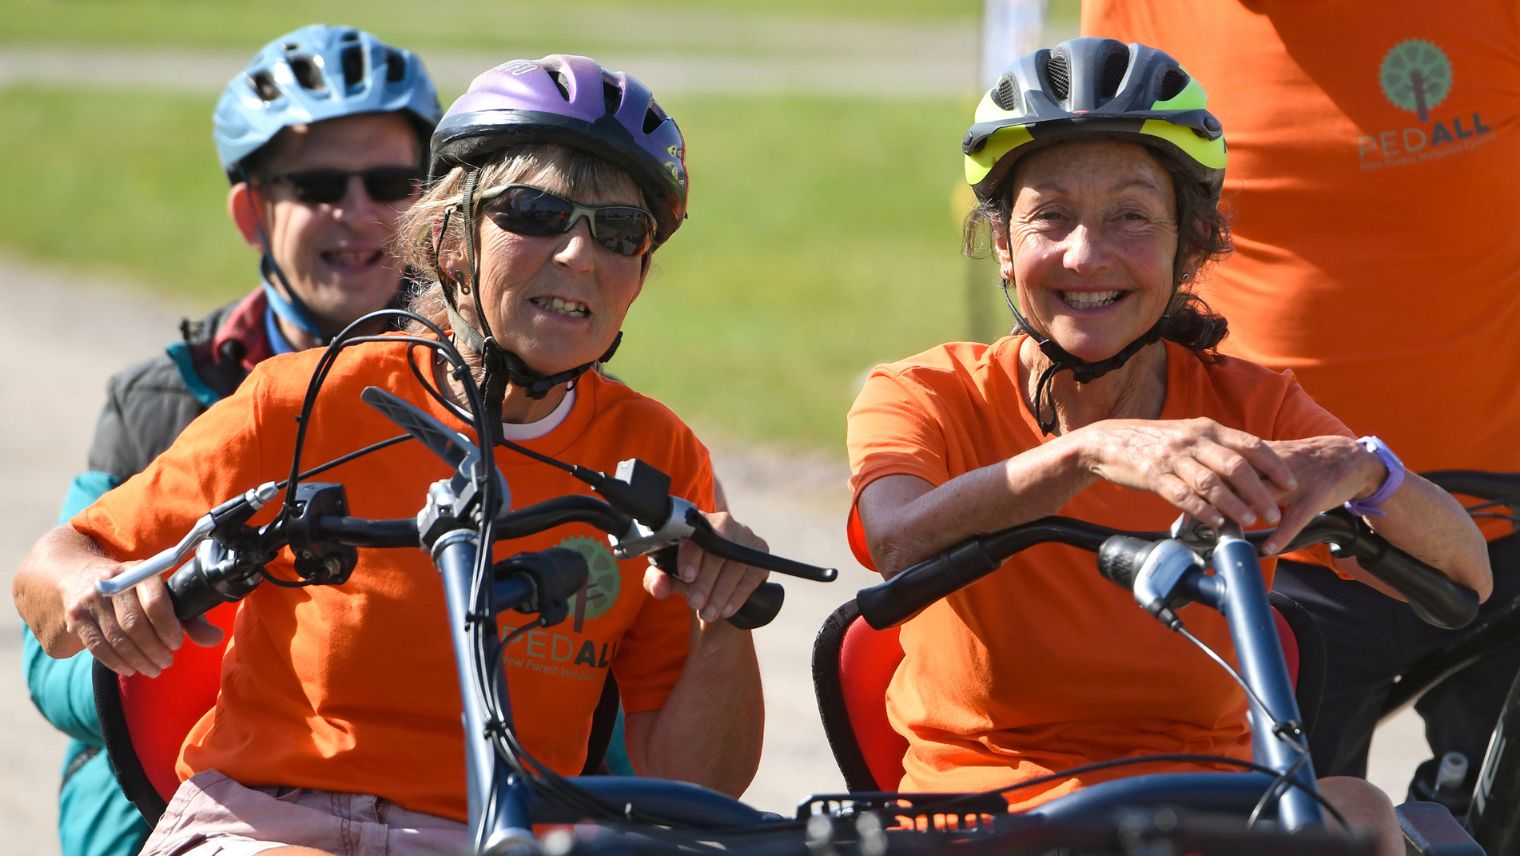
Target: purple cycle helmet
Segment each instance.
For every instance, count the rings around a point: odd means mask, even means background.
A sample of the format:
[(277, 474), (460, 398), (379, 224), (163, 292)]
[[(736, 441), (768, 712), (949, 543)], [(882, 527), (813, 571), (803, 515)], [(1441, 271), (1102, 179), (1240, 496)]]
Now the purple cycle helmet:
[(630, 75), (605, 69), (594, 60), (583, 56), (553, 54), (538, 60), (512, 60), (479, 75), (447, 111), (432, 138), (431, 176), (436, 177), (456, 166), (484, 167), (508, 147), (546, 142), (564, 145), (606, 160), (627, 172), (644, 192), (656, 218), (656, 246), (669, 239), (686, 216), (688, 189), (684, 140), (675, 122), (655, 101), (649, 89)]

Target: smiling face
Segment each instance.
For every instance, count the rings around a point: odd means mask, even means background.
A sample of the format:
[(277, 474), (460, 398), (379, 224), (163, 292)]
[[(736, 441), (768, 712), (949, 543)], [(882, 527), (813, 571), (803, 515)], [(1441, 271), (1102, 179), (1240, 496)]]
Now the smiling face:
[(1030, 324), (1077, 358), (1093, 362), (1113, 356), (1157, 322), (1171, 298), (1178, 239), (1175, 195), (1169, 173), (1143, 145), (1116, 140), (1096, 140), (1059, 144), (1027, 155), (1018, 164), (1010, 180), (1012, 209), (1005, 229), (995, 228), (995, 248), (1004, 279), (1015, 284), (1020, 309)]
[[(328, 203), (301, 202), (288, 181), (259, 182), (260, 177), (323, 169), (358, 172), (378, 167), (418, 168), (421, 146), (412, 124), (394, 113), (341, 117), (283, 130), (251, 186), (244, 182), (234, 187), (228, 204), (250, 244), (261, 249), (266, 235), (269, 251), (295, 292), (329, 333), (336, 332), (355, 318), (388, 305), (400, 282), (400, 268), (388, 249), (400, 215), (416, 196), (389, 202), (373, 201), (359, 179), (350, 177), (341, 199)], [(263, 237), (248, 217), (262, 217)]]
[[(498, 341), (540, 374), (554, 374), (600, 359), (621, 329), (629, 308), (641, 291), (646, 271), (645, 257), (619, 255), (594, 241), (587, 219), (581, 217), (568, 232), (544, 236), (523, 235), (501, 228), (490, 216), (477, 215), (482, 303)], [(619, 172), (614, 181), (574, 182), (587, 188), (574, 192), (562, 166), (564, 158), (542, 158), (538, 166), (507, 180), (549, 191), (581, 205), (619, 205), (640, 206), (644, 204), (634, 182)], [(473, 300), (461, 300), (461, 310), (473, 317)]]

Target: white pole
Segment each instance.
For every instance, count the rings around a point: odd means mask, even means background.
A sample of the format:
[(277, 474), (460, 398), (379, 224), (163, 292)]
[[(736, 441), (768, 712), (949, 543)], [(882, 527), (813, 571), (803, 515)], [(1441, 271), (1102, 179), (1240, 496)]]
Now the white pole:
[[(1043, 46), (1046, 0), (984, 0), (984, 9), (979, 68), (980, 91), (976, 93), (977, 97), (994, 85), (1001, 74), (1013, 61)], [(985, 264), (976, 263), (968, 266), (966, 299), (970, 336), (973, 341), (989, 341), (1008, 329), (1006, 323), (1000, 324), (996, 319), (1003, 317), (1000, 310), (988, 311), (987, 299), (989, 292)], [(959, 201), (956, 206), (959, 216), (963, 216), (974, 203), (970, 190), (962, 182), (957, 192)]]
[(991, 88), (1006, 67), (1014, 60), (1042, 47), (1043, 27), (1047, 0), (984, 0), (980, 72), (980, 81), (983, 89)]

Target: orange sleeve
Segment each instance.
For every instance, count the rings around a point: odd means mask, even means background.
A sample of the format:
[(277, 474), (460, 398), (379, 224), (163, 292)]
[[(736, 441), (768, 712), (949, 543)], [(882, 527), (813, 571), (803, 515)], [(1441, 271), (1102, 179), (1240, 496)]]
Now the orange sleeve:
[[(209, 509), (268, 479), (258, 431), (263, 372), (256, 372), (231, 396), (220, 401), (186, 427), (173, 444), (147, 467), (70, 519), (70, 524), (117, 560), (144, 559), (176, 543)], [(272, 512), (267, 508), (260, 515), (266, 519)]]
[(949, 480), (944, 434), (940, 426), (940, 414), (944, 407), (944, 398), (894, 367), (878, 366), (870, 375), (847, 416), (847, 444), (851, 474), (852, 498), (847, 525), (848, 542), (857, 560), (866, 568), (875, 569), (858, 514), (858, 500), (865, 487), (881, 477), (892, 475), (909, 475), (936, 486)]

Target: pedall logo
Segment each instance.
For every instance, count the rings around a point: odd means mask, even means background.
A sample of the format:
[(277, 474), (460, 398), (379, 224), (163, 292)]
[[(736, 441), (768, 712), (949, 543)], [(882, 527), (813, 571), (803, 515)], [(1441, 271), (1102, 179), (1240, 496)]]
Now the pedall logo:
[[(523, 631), (521, 644), (513, 646), (502, 658), (508, 666), (580, 681), (600, 681), (619, 651), (618, 641), (604, 638), (607, 632), (586, 634), (586, 623), (607, 613), (617, 601), (621, 586), (621, 570), (607, 546), (595, 538), (577, 536), (564, 539), (558, 546), (573, 549), (585, 557), (589, 572), (588, 581), (570, 599), (571, 627), (537, 628)], [(501, 633), (509, 634), (520, 628), (504, 626)]]
[(1423, 39), (1407, 39), (1396, 44), (1384, 55), (1377, 77), (1384, 95), (1393, 106), (1417, 115), (1420, 125), (1381, 131), (1374, 135), (1363, 135), (1357, 139), (1362, 169), (1376, 169), (1425, 162), (1471, 149), (1492, 139), (1492, 128), (1486, 125), (1477, 110), (1466, 116), (1459, 114), (1433, 117), (1433, 110), (1446, 101), (1453, 89), (1455, 76), (1452, 64), (1444, 51), (1434, 43)]
[(1387, 99), (1401, 109), (1417, 113), (1422, 123), (1428, 121), (1429, 110), (1442, 102), (1450, 91), (1452, 83), (1452, 68), (1446, 55), (1433, 43), (1419, 39), (1411, 39), (1396, 44), (1385, 56), (1380, 69), (1380, 83)]
[(571, 598), (573, 622), (572, 628), (575, 633), (583, 632), (585, 620), (598, 618), (607, 612), (617, 600), (621, 585), (621, 570), (607, 546), (597, 539), (581, 536), (566, 538), (559, 546), (574, 549), (586, 559), (589, 572), (587, 583)]

